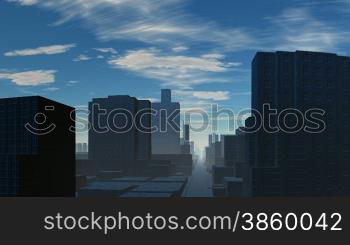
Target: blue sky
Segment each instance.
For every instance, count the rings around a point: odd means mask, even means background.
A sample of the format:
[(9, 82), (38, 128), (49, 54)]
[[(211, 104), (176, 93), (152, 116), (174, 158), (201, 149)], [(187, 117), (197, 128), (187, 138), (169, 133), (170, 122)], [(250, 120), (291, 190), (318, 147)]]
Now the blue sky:
[[(223, 108), (228, 107), (236, 111), (250, 107), (250, 62), (257, 51), (284, 50), (288, 51), (303, 50), (333, 52), (348, 56), (349, 49), (350, 32), (348, 28), (350, 20), (350, 0), (317, 0), (313, 1), (283, 0), (149, 0), (0, 0), (0, 97), (23, 96), (37, 94), (80, 108), (94, 97), (122, 94), (155, 100), (160, 97), (160, 88), (171, 88), (177, 101), (181, 102), (183, 110), (194, 108), (207, 108), (208, 104), (217, 103)], [(206, 145), (207, 132), (192, 135), (199, 147)], [(218, 133), (230, 133), (225, 125), (220, 125)], [(78, 134), (78, 141), (86, 141), (86, 134)]]

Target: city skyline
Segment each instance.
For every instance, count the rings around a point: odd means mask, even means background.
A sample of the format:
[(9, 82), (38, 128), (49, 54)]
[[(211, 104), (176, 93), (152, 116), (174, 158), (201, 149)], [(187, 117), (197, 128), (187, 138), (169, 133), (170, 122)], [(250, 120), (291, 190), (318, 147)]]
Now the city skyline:
[[(161, 103), (152, 103), (148, 100), (139, 100), (128, 95), (116, 95), (105, 98), (96, 98), (89, 102), (89, 137), (88, 150), (83, 150), (83, 145), (75, 145), (75, 109), (39, 96), (19, 97), (1, 99), (3, 115), (1, 119), (2, 147), (3, 154), (2, 173), (7, 181), (2, 184), (3, 194), (22, 195), (22, 190), (17, 194), (17, 179), (24, 179), (24, 187), (29, 189), (30, 183), (42, 184), (37, 177), (36, 167), (27, 173), (28, 165), (22, 163), (33, 158), (24, 150), (34, 146), (34, 151), (30, 152), (40, 159), (49, 160), (48, 153), (57, 154), (57, 149), (64, 138), (69, 139), (65, 153), (60, 155), (70, 158), (66, 163), (73, 163), (75, 148), (79, 149), (76, 156), (78, 196), (103, 195), (119, 195), (134, 196), (158, 193), (166, 193), (172, 197), (217, 196), (334, 196), (347, 195), (349, 191), (348, 177), (349, 140), (347, 136), (349, 121), (349, 75), (350, 57), (330, 53), (297, 51), (293, 52), (280, 51), (276, 52), (257, 52), (252, 62), (252, 108), (251, 116), (245, 120), (245, 125), (237, 130), (235, 135), (209, 134), (209, 145), (205, 148), (206, 162), (202, 165), (192, 153), (190, 138), (190, 125), (183, 122), (183, 134), (180, 141), (180, 131), (162, 131), (162, 128), (171, 125), (172, 116), (163, 118), (161, 111), (178, 115), (180, 104), (171, 100), (171, 89), (162, 89)], [(52, 103), (66, 109), (61, 118)], [(31, 144), (25, 138), (29, 135), (34, 139), (48, 139), (43, 141), (34, 140)], [(23, 167), (26, 171), (10, 170), (17, 166)], [(44, 177), (52, 175), (47, 173), (38, 176)], [(28, 107), (36, 109), (29, 113)], [(76, 165), (70, 164), (72, 171)], [(52, 114), (47, 119), (46, 113)], [(60, 130), (55, 129), (60, 124)], [(39, 167), (44, 165), (39, 161)]]
[[(128, 0), (118, 1), (86, 1), (85, 6), (79, 1), (70, 1), (69, 8), (64, 6), (65, 1), (55, 1), (48, 4), (40, 0), (2, 0), (0, 6), (2, 11), (0, 29), (4, 33), (0, 50), (0, 97), (7, 97), (31, 95), (41, 95), (80, 108), (87, 108), (88, 103), (92, 98), (105, 97), (112, 95), (129, 95), (142, 99), (159, 100), (161, 87), (173, 89), (174, 101), (180, 102), (183, 111), (193, 107), (207, 109), (209, 104), (216, 103), (221, 107), (230, 108), (237, 112), (242, 109), (250, 108), (250, 62), (256, 51), (284, 50), (289, 51), (302, 50), (332, 52), (347, 56), (350, 36), (346, 29), (350, 4), (346, 1), (310, 1), (306, 3), (297, 0), (286, 3), (281, 1), (272, 1), (268, 3), (260, 1), (222, 1), (218, 3), (210, 1), (188, 1), (172, 0), (163, 2), (139, 0), (137, 5)], [(191, 135), (197, 147), (202, 149), (207, 143), (209, 131)], [(227, 125), (222, 123), (218, 129), (218, 134), (227, 134)], [(77, 134), (77, 142), (87, 142), (87, 134)]]
[(46, 0), (0, 0), (0, 187), (1, 211), (0, 232), (4, 241), (21, 244), (23, 239), (47, 244), (80, 242), (95, 243), (112, 242), (131, 243), (153, 238), (161, 242), (189, 239), (222, 240), (227, 236), (232, 242), (246, 244), (272, 240), (281, 243), (303, 243), (320, 238), (322, 244), (347, 239), (350, 192), (350, 0)]

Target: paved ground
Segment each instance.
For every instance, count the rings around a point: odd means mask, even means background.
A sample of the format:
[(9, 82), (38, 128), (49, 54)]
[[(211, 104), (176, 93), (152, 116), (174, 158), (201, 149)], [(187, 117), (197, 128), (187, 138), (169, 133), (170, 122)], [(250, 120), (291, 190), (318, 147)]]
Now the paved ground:
[(195, 167), (193, 174), (189, 179), (189, 181), (184, 191), (183, 196), (184, 197), (212, 197), (212, 177), (210, 173), (209, 173), (204, 165), (205, 164), (197, 163)]

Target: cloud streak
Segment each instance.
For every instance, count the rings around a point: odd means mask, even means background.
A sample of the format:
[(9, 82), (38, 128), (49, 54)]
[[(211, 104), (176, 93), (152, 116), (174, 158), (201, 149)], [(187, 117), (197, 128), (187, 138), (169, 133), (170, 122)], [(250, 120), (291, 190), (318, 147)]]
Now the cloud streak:
[[(199, 100), (204, 104), (208, 103), (208, 101), (222, 101), (229, 100), (230, 98), (230, 92), (228, 91), (203, 91), (185, 90), (174, 90), (174, 95), (181, 98), (186, 100), (189, 101), (194, 98)], [(193, 103), (193, 102), (194, 101), (190, 102)]]
[(40, 1), (38, 0), (6, 0), (9, 2), (15, 2), (23, 6), (28, 6), (36, 4)]
[(72, 60), (75, 62), (86, 61), (91, 60), (91, 57), (90, 57), (86, 55), (82, 54)]
[(99, 52), (106, 53), (115, 54), (119, 53), (113, 48), (95, 48), (93, 49)]
[(230, 98), (230, 93), (227, 91), (195, 91), (194, 93), (193, 91), (193, 96), (199, 99), (211, 100), (218, 101), (222, 101), (229, 100)]
[(93, 30), (99, 39), (106, 41), (119, 39), (136, 40), (148, 43), (171, 44), (174, 48), (174, 42), (190, 42), (211, 43), (221, 48), (229, 50), (238, 50), (247, 47), (255, 41), (248, 32), (240, 28), (229, 28), (223, 27), (214, 22), (207, 21), (194, 16), (189, 15), (183, 8), (185, 0), (83, 0), (35, 0), (37, 1), (9, 0), (12, 2), (16, 2), (22, 5), (32, 5), (37, 6), (57, 12), (62, 16), (55, 24), (58, 25), (74, 20), (80, 20), (84, 22), (88, 28)]
[(290, 51), (301, 50), (312, 51), (335, 52), (341, 51), (341, 47), (350, 41), (350, 32), (339, 29), (337, 25), (333, 25), (330, 21), (326, 22), (319, 19), (314, 15), (312, 13), (311, 8), (304, 7), (302, 8), (289, 8), (284, 10), (279, 16), (267, 18), (272, 24), (266, 32), (272, 37), (266, 37), (262, 38), (265, 48), (271, 47), (274, 50), (283, 50)]
[(59, 90), (60, 90), (60, 88), (54, 87), (50, 87), (45, 89), (44, 90), (44, 91), (51, 92), (55, 92)]
[(25, 56), (44, 55), (51, 55), (60, 54), (64, 53), (68, 51), (72, 48), (76, 47), (76, 45), (74, 44), (70, 44), (66, 45), (58, 45), (46, 46), (30, 49), (16, 50), (7, 52), (3, 55), (6, 56), (12, 57), (15, 56)]
[[(156, 49), (141, 49), (127, 52), (124, 56), (122, 56), (110, 59), (108, 62), (113, 68), (129, 70), (149, 78), (161, 80), (165, 86), (170, 86), (175, 88), (190, 89), (192, 86), (206, 83), (221, 82), (226, 82), (226, 80), (221, 81), (217, 78), (210, 79), (211, 74), (224, 73), (228, 71), (232, 65), (231, 63), (226, 63), (221, 60), (222, 56), (218, 57), (192, 56), (176, 55), (162, 54), (162, 52)], [(238, 62), (235, 66), (240, 66)]]

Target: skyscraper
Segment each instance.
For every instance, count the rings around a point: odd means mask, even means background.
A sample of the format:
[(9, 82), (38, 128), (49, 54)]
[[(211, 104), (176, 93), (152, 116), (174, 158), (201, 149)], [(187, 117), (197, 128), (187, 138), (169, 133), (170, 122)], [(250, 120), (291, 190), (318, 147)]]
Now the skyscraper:
[(185, 141), (185, 142), (189, 142), (190, 140), (190, 125), (186, 124), (184, 124), (184, 133), (183, 131), (184, 135), (183, 137)]
[(136, 123), (140, 123), (140, 125), (138, 125), (139, 130), (138, 131), (138, 159), (141, 160), (146, 160), (151, 159), (152, 151), (152, 135), (150, 131), (151, 126), (151, 102), (147, 100), (138, 100), (138, 111), (139, 113), (137, 118), (136, 119)]
[(163, 101), (155, 103), (152, 103), (152, 109), (158, 114), (153, 116), (152, 117), (152, 126), (157, 128), (158, 130), (152, 134), (152, 154), (180, 154), (181, 151), (180, 146), (180, 104), (176, 102), (172, 102), (171, 97), (171, 90), (167, 89), (163, 89), (161, 97)]
[(208, 146), (210, 146), (213, 142), (213, 136), (211, 133), (208, 137)]
[(162, 89), (161, 94), (161, 102), (164, 103), (172, 103), (172, 97), (171, 90), (169, 89)]
[(236, 135), (226, 135), (221, 137), (221, 139), (224, 143), (223, 149), (224, 153), (224, 164), (228, 167), (234, 167), (234, 176), (242, 180), (242, 194), (245, 196), (251, 196), (251, 168), (248, 161), (247, 142), (247, 135), (242, 131), (242, 127), (236, 130)]
[[(250, 159), (251, 164), (255, 167), (253, 174), (253, 195), (262, 196), (315, 196), (350, 195), (350, 143), (349, 139), (350, 127), (350, 58), (333, 54), (296, 51), (298, 52), (280, 52), (272, 53), (258, 52), (252, 63), (252, 108), (262, 114), (264, 105), (269, 104), (271, 108), (276, 109), (280, 116), (271, 118), (265, 117), (259, 122), (274, 128), (278, 126), (284, 130), (270, 134), (266, 129), (261, 129), (250, 137), (249, 149), (252, 153)], [(323, 131), (308, 133), (303, 130), (292, 133), (287, 131), (292, 127), (296, 127), (303, 122), (307, 125), (308, 119), (291, 117), (287, 112), (298, 110), (305, 117), (309, 110), (315, 108), (325, 111), (323, 118), (318, 118), (319, 122), (323, 121), (326, 125)]]
[(80, 152), (78, 153), (83, 152), (83, 144), (81, 143), (77, 143), (76, 146), (76, 152)]
[(34, 196), (38, 197), (53, 196), (75, 196), (75, 134), (74, 130), (75, 122), (75, 113), (73, 108), (45, 98), (37, 96), (31, 97), (24, 97), (0, 99), (0, 196)]
[(89, 112), (90, 110), (89, 120), (91, 127), (89, 131), (89, 159), (94, 161), (99, 171), (122, 171), (126, 172), (134, 168), (137, 160), (143, 160), (150, 159), (151, 155), (151, 136), (149, 127), (151, 123), (150, 106), (150, 101), (137, 100), (136, 98), (128, 96), (110, 96), (107, 98), (95, 98), (89, 104)]
[(184, 154), (192, 154), (191, 150), (190, 133), (190, 125), (186, 124), (183, 124), (183, 141), (181, 145), (181, 153)]
[(213, 136), (212, 140), (213, 138), (213, 143), (219, 142), (220, 140), (219, 139), (219, 135), (214, 133), (213, 132)]
[(82, 152), (87, 153), (88, 151), (88, 147), (87, 143), (82, 143)]

